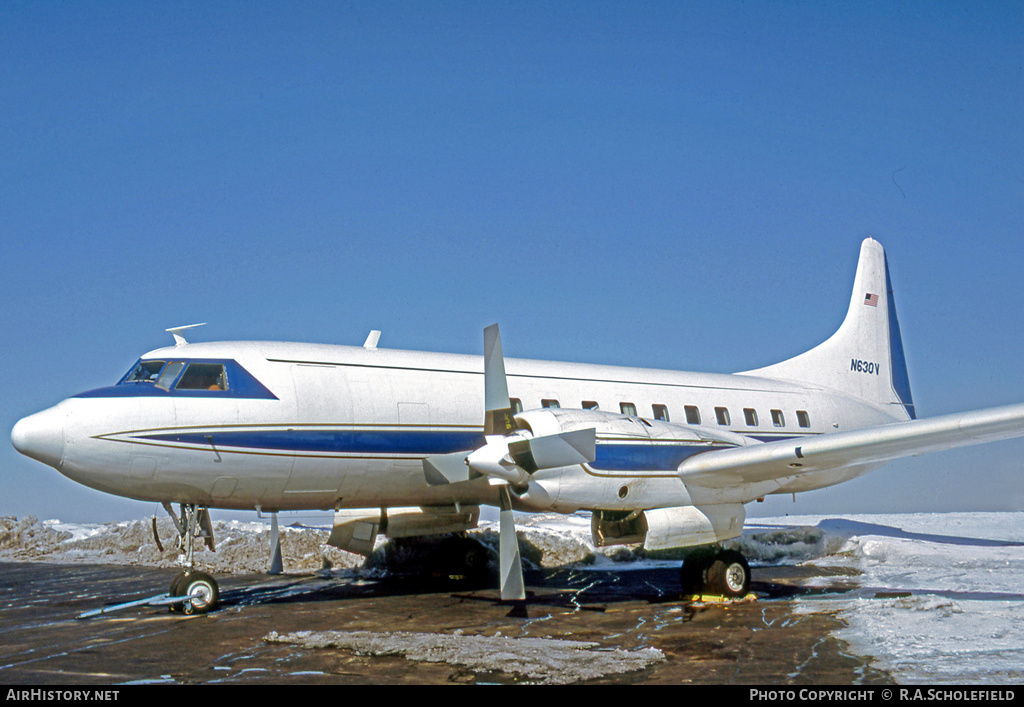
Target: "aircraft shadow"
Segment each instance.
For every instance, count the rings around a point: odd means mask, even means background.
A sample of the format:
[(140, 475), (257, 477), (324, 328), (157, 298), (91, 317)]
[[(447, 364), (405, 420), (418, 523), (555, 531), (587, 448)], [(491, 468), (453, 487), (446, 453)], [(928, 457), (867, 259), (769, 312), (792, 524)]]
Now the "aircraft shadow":
[[(465, 577), (443, 577), (396, 571), (384, 573), (361, 570), (347, 570), (340, 572), (268, 577), (258, 583), (235, 587), (222, 587), (221, 602), (224, 608), (257, 604), (279, 604), (340, 601), (359, 599), (424, 595), (442, 593), (452, 594), (466, 600), (501, 603), (497, 576)], [(538, 605), (589, 607), (598, 604), (629, 602), (663, 603), (682, 600), (679, 569), (657, 568), (623, 571), (568, 568), (524, 569), (524, 579), (527, 586), (527, 604)]]
[(840, 519), (828, 519), (820, 521), (816, 527), (827, 532), (839, 533), (851, 535), (873, 535), (953, 545), (983, 547), (1019, 547), (1024, 546), (1024, 542), (1020, 542), (930, 533), (923, 533), (905, 530), (897, 527), (859, 521)]
[(923, 533), (906, 530), (899, 527), (841, 518), (828, 518), (820, 521), (814, 526), (790, 526), (758, 525), (757, 519), (750, 519), (746, 526), (748, 531), (759, 531), (768, 532), (803, 527), (816, 529), (830, 534), (844, 536), (871, 535), (961, 546), (988, 547), (1024, 547), (1024, 542), (1013, 541), (1002, 539), (991, 539), (931, 533)]

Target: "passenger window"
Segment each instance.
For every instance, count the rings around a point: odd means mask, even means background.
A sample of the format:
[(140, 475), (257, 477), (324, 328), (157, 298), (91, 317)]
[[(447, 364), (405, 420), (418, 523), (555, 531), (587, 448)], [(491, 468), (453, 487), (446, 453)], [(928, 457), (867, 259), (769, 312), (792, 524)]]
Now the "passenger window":
[(701, 418), (698, 406), (688, 405), (684, 407), (687, 423), (690, 424), (699, 425), (701, 421)]
[(773, 425), (776, 427), (784, 427), (785, 425), (784, 415), (782, 411), (777, 409), (772, 409), (771, 413)]
[(730, 416), (727, 408), (723, 407), (716, 407), (715, 410), (716, 418), (719, 425), (726, 426), (730, 424)]
[(747, 426), (755, 427), (758, 426), (758, 419), (756, 411), (754, 409), (746, 408), (745, 407), (744, 412), (745, 421)]
[(556, 408), (554, 409), (560, 408), (559, 401), (554, 399), (543, 399), (541, 402), (543, 408)]
[(176, 386), (176, 390), (198, 390), (221, 391), (227, 390), (227, 378), (223, 364), (199, 363), (190, 363)]
[(169, 391), (171, 385), (185, 364), (179, 361), (175, 361), (167, 364), (157, 379), (155, 385)]
[(523, 408), (521, 400), (517, 398), (510, 398), (510, 406), (514, 415), (522, 412)]
[(808, 413), (805, 411), (799, 410), (795, 413), (797, 414), (798, 425), (802, 428), (807, 428), (811, 427)]
[(637, 414), (636, 407), (634, 403), (625, 402), (620, 404), (620, 412), (625, 415), (630, 416), (636, 416)]
[(582, 408), (589, 410), (595, 410), (599, 409), (599, 404), (595, 401), (582, 401)]
[(662, 421), (669, 422), (670, 420), (668, 409), (666, 405), (654, 404), (652, 407), (655, 420), (656, 419)]

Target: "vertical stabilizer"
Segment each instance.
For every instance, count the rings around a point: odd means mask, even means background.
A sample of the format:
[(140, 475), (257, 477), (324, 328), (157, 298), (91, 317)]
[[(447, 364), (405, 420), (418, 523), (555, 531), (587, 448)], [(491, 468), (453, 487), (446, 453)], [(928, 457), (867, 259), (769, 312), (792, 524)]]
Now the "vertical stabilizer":
[(823, 343), (807, 352), (777, 364), (743, 373), (764, 377), (790, 380), (823, 386), (864, 399), (872, 403), (891, 407), (894, 416), (904, 419), (916, 419), (885, 253), (880, 243), (869, 237), (862, 244), (853, 290), (847, 314), (838, 331)]

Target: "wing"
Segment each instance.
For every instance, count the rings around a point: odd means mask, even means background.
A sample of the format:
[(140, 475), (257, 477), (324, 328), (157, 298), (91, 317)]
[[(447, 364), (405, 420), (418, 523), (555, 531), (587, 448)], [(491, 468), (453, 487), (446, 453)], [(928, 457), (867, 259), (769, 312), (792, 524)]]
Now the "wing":
[(1024, 404), (1008, 406), (860, 429), (707, 452), (689, 458), (678, 467), (679, 474), (684, 482), (711, 488), (725, 488), (740, 482), (752, 483), (797, 476), (813, 472), (868, 465), (878, 465), (901, 457), (1024, 436)]

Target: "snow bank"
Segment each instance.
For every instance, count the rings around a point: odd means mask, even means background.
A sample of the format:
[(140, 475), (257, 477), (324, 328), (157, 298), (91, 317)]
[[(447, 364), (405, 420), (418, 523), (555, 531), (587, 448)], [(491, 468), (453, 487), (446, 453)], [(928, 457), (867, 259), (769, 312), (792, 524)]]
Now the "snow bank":
[[(154, 537), (152, 520), (140, 520), (97, 525), (72, 525), (53, 520), (41, 522), (30, 516), (23, 519), (0, 519), (0, 559), (22, 561), (69, 562), (170, 567), (178, 567), (177, 533), (170, 518), (158, 519), (157, 530), (163, 550)], [(197, 562), (204, 570), (217, 573), (248, 573), (265, 571), (268, 565), (270, 536), (269, 526), (262, 522), (214, 521), (215, 552), (201, 550), (196, 553)], [(313, 571), (326, 567), (361, 567), (364, 558), (325, 546), (329, 531), (322, 528), (281, 528), (281, 546), (288, 570)]]
[[(170, 518), (157, 519), (157, 531), (163, 550), (157, 545), (151, 519), (96, 525), (73, 525), (54, 520), (41, 521), (32, 516), (22, 519), (0, 519), (0, 559), (23, 561), (70, 562), (171, 567), (179, 565), (176, 531)], [(646, 565), (664, 559), (677, 565), (671, 554), (648, 557), (642, 548), (627, 546), (595, 548), (592, 542), (589, 515), (525, 514), (516, 519), (524, 560), (545, 568), (584, 565), (596, 568), (627, 568), (631, 562)], [(846, 539), (818, 528), (780, 528), (755, 526), (743, 537), (727, 543), (743, 551), (753, 564), (795, 563), (825, 555), (842, 545)], [(197, 562), (206, 571), (229, 574), (265, 571), (268, 563), (270, 535), (268, 521), (214, 521), (216, 552), (197, 551)], [(285, 571), (306, 572), (329, 568), (352, 568), (362, 566), (365, 558), (326, 546), (330, 528), (302, 526), (283, 526), (280, 534)], [(498, 523), (483, 522), (470, 535), (496, 551), (498, 544)]]

